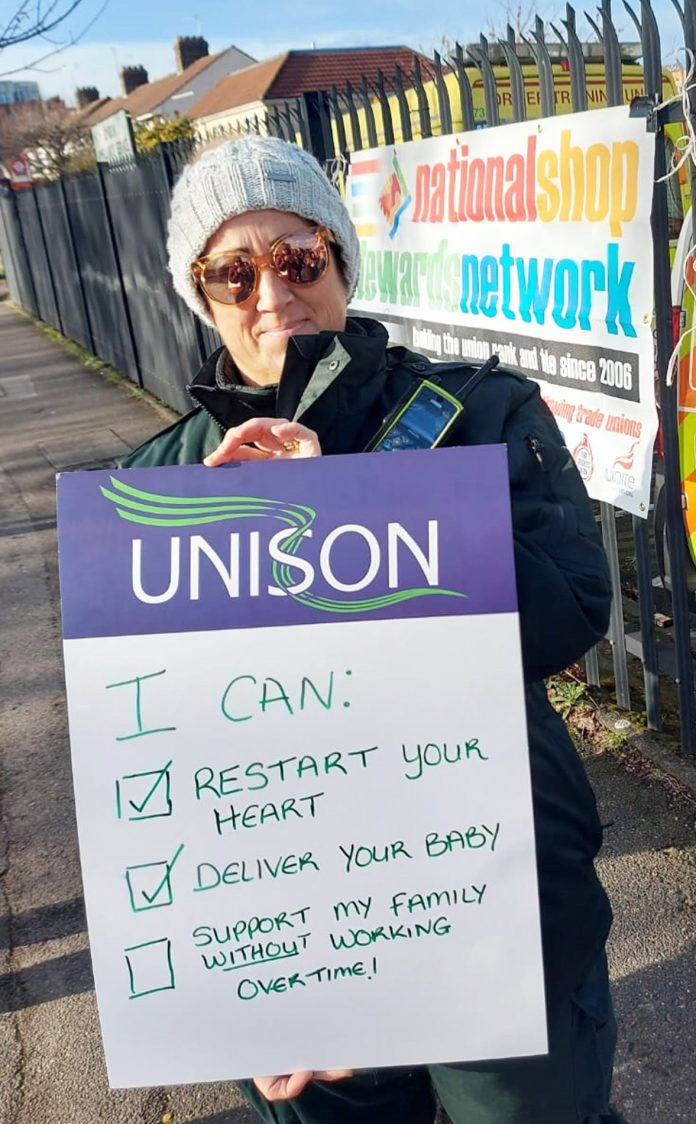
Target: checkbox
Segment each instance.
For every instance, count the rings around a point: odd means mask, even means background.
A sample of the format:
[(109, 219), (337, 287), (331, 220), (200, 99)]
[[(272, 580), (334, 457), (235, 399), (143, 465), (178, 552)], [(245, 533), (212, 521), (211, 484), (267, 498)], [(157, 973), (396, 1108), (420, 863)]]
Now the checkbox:
[(167, 937), (123, 949), (129, 977), (129, 998), (136, 998), (162, 991), (175, 989), (175, 979), (171, 953), (171, 941)]
[(170, 861), (159, 861), (126, 867), (125, 875), (132, 911), (137, 912), (169, 906), (174, 902), (171, 883), (171, 872), (183, 849), (182, 843)]
[(136, 821), (171, 816), (172, 811), (170, 768), (172, 764), (171, 759), (160, 769), (139, 773), (126, 775), (116, 781), (116, 805), (118, 818)]

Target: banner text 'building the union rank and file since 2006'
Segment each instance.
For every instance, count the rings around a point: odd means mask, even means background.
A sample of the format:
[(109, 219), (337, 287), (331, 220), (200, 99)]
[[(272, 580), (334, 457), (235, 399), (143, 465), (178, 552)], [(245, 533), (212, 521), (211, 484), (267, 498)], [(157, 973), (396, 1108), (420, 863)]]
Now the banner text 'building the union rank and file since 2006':
[(384, 320), (393, 339), (438, 360), (480, 363), (496, 352), (503, 363), (538, 380), (591, 495), (638, 515), (647, 516), (653, 444), (657, 423), (654, 394), (653, 319), (653, 273), (650, 224), (655, 137), (623, 107), (425, 140), (353, 154), (346, 193), (361, 244), (361, 278), (351, 309)]

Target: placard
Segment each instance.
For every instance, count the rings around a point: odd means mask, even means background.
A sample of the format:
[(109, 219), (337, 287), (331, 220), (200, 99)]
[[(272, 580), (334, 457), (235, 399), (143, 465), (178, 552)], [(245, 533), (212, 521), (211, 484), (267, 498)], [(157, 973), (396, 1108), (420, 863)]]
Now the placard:
[(110, 1083), (119, 1087), (219, 1080), (304, 1069), (387, 1066), (538, 1054), (547, 1049), (532, 817), (505, 448), (493, 446), (252, 464), (214, 471), (200, 466), (62, 475), (58, 483), (60, 570), (71, 742), (81, 856), (92, 957)]

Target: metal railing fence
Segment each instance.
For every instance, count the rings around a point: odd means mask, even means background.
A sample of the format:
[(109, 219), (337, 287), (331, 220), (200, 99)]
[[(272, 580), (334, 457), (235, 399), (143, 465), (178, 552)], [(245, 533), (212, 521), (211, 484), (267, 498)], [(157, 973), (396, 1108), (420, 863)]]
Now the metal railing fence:
[[(640, 631), (626, 633), (619, 541), (626, 543), (626, 515), (603, 503), (599, 514), (616, 594), (609, 633), (617, 704), (625, 710), (631, 708), (631, 679), (627, 650), (641, 659), (647, 726), (661, 729), (660, 660), (669, 659), (676, 682), (681, 743), (685, 754), (696, 754), (696, 710), (690, 612), (690, 569), (682, 513), (676, 384), (667, 385), (667, 364), (673, 347), (668, 185), (660, 177), (665, 174), (665, 126), (679, 117), (681, 106), (666, 105), (659, 28), (650, 0), (641, 0), (638, 12), (627, 1), (623, 5), (640, 40), (641, 66), (626, 57), (612, 17), (611, 0), (601, 0), (596, 17), (587, 16), (597, 41), (601, 67), (587, 60), (578, 33), (575, 9), (568, 3), (561, 27), (551, 24), (552, 40), (539, 17), (528, 35), (517, 36), (510, 26), (504, 39), (490, 44), (483, 34), (475, 47), (456, 44), (448, 59), (416, 60), (412, 74), (402, 71), (288, 100), (241, 122), (236, 131), (272, 134), (305, 146), (339, 179), (350, 151), (565, 112), (577, 113), (597, 104), (616, 105), (643, 95), (633, 108), (649, 117), (657, 136), (652, 224), (655, 277), (655, 339), (664, 456), (659, 464), (669, 561), (669, 589), (660, 591), (648, 521), (632, 517), (631, 535)], [(167, 273), (165, 241), (171, 188), (191, 148), (182, 143), (161, 147), (130, 165), (47, 183), (0, 198), (0, 245), (12, 298), (27, 311), (69, 336), (178, 410), (189, 409), (185, 383), (218, 340), (175, 296)], [(654, 593), (667, 601), (675, 641), (668, 655), (656, 639)], [(681, 21), (685, 47), (696, 54), (696, 0), (672, 0)], [(588, 683), (600, 685), (600, 663), (596, 649), (585, 659)], [(696, 124), (696, 90), (688, 91), (692, 118)]]

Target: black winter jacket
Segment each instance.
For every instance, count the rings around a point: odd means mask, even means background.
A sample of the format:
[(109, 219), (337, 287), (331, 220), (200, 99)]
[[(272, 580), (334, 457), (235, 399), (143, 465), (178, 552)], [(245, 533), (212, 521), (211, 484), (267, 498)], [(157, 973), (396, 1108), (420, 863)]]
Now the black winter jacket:
[[(601, 844), (601, 829), (592, 790), (565, 726), (547, 700), (543, 679), (568, 666), (605, 634), (610, 610), (611, 588), (604, 555), (585, 488), (536, 383), (515, 372), (498, 367), (481, 382), (466, 401), (465, 411), (444, 441), (447, 445), (508, 444), (515, 559), (524, 669), (543, 940), (547, 988), (558, 995), (572, 992), (605, 942), (611, 922), (611, 909), (595, 873), (593, 860)], [(463, 362), (434, 364), (403, 347), (389, 347), (385, 328), (370, 320), (350, 319), (345, 332), (291, 338), (277, 396), (221, 387), (216, 377), (221, 351), (209, 357), (189, 389), (197, 408), (122, 460), (122, 468), (197, 463), (218, 445), (223, 431), (259, 414), (296, 419), (317, 432), (324, 454), (361, 452), (399, 398), (422, 378), (436, 376), (450, 393), (460, 392), (478, 368)]]

